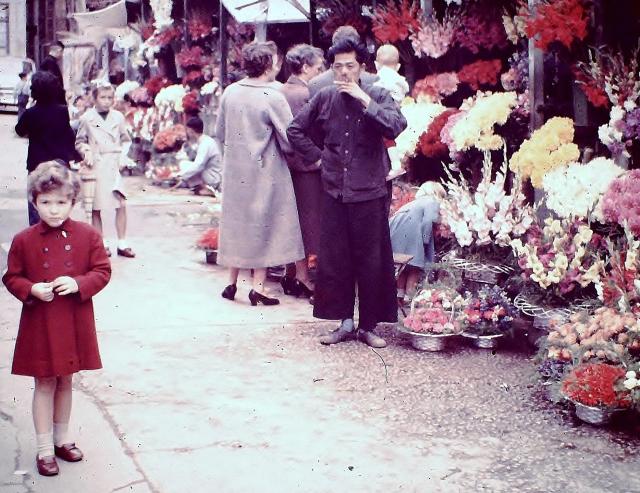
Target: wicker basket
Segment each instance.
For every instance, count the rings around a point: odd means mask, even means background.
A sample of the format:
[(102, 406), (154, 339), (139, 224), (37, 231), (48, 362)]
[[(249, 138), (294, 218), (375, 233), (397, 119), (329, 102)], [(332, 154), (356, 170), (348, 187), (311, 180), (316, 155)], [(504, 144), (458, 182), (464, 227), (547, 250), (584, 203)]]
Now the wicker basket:
[(470, 340), (474, 346), (483, 349), (494, 349), (498, 347), (499, 342), (504, 336), (504, 334), (484, 335), (479, 335), (467, 332), (462, 332), (462, 336)]

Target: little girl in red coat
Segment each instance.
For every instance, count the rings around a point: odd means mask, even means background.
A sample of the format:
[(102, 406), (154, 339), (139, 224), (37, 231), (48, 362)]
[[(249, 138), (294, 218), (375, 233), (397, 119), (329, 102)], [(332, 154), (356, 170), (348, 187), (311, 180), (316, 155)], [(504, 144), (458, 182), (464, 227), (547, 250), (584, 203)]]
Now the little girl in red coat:
[(80, 190), (79, 180), (72, 171), (55, 162), (46, 162), (39, 165), (29, 176), (28, 193), (41, 218), (40, 222), (22, 231), (14, 237), (8, 256), (8, 268), (2, 280), (9, 291), (23, 303), (12, 368), (12, 374), (32, 376), (36, 379), (32, 408), (38, 451), (36, 462), (39, 474), (50, 476), (58, 473), (57, 457), (72, 462), (81, 460), (83, 455), (67, 434), (71, 410), (73, 373), (102, 367), (98, 348), (92, 302), (91, 298), (106, 286), (111, 276), (111, 269), (100, 233), (88, 224), (73, 221), (69, 217)]

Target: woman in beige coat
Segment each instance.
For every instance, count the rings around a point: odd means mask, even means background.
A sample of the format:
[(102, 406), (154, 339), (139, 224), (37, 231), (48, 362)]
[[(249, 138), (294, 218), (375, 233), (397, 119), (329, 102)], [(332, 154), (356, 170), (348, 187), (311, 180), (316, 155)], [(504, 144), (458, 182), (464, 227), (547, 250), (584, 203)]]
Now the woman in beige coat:
[(291, 176), (284, 153), (291, 151), (285, 132), (292, 119), (292, 114), (285, 98), (273, 83), (276, 74), (273, 43), (251, 43), (243, 49), (244, 69), (248, 77), (229, 86), (221, 97), (216, 132), (223, 151), (223, 190), (218, 263), (230, 268), (229, 275), (230, 282), (221, 295), (233, 301), (237, 290), (236, 284), (240, 269), (254, 269), (253, 288), (249, 294), (251, 304), (277, 305), (280, 300), (266, 296), (264, 289), (267, 267), (285, 264), (303, 259), (304, 252)]

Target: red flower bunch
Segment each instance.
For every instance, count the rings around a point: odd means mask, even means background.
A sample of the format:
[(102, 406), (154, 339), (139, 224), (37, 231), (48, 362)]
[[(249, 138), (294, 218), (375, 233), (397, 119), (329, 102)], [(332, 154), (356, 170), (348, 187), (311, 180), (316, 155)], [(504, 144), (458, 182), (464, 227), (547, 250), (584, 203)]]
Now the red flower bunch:
[(147, 91), (151, 99), (154, 99), (156, 95), (160, 92), (160, 90), (171, 85), (171, 81), (164, 77), (160, 76), (156, 76), (147, 80), (143, 86)]
[(420, 27), (419, 19), (422, 14), (418, 6), (413, 3), (409, 4), (409, 0), (402, 0), (398, 6), (394, 3), (377, 7), (373, 15), (372, 22), (373, 26), (372, 29), (376, 38), (383, 43), (391, 43), (406, 40), (412, 31), (418, 31)]
[(459, 82), (458, 75), (454, 72), (447, 72), (433, 75), (429, 75), (422, 79), (417, 81), (412, 92), (413, 97), (418, 100), (423, 99), (430, 101), (440, 101), (442, 97), (450, 95), (456, 92), (458, 88)]
[(602, 200), (603, 214), (606, 220), (622, 225), (626, 222), (630, 230), (636, 237), (640, 237), (640, 170), (636, 169), (628, 172), (615, 179), (611, 184), (605, 193)]
[(584, 72), (575, 66), (573, 71), (577, 81), (580, 85), (584, 94), (590, 103), (595, 107), (609, 108), (610, 103), (609, 99), (604, 89), (605, 80), (599, 81)]
[(508, 45), (508, 41), (503, 24), (488, 16), (482, 13), (479, 7), (474, 7), (467, 10), (463, 16), (459, 27), (454, 37), (454, 42), (461, 47), (466, 48), (476, 55), (482, 49), (491, 50), (495, 48), (502, 48)]
[(547, 52), (548, 45), (557, 40), (569, 49), (575, 40), (584, 40), (587, 35), (588, 19), (588, 12), (584, 7), (581, 0), (554, 0), (539, 4), (535, 14), (529, 13), (527, 18), (526, 31), (528, 37), (532, 38), (536, 37), (535, 46)]
[(194, 18), (189, 21), (187, 28), (189, 35), (193, 40), (199, 40), (205, 38), (211, 34), (212, 34), (212, 25), (205, 20), (200, 18)]
[(200, 87), (204, 82), (202, 70), (199, 69), (195, 70), (191, 70), (183, 77), (182, 81), (183, 85), (186, 85), (192, 87)]
[(418, 144), (418, 148), (424, 156), (434, 158), (443, 158), (448, 156), (449, 150), (448, 146), (441, 141), (440, 135), (442, 130), (450, 117), (458, 113), (459, 109), (448, 109), (433, 119), (426, 132), (421, 135)]
[(192, 90), (185, 95), (182, 100), (183, 109), (186, 114), (193, 114), (197, 115), (200, 110), (199, 98), (199, 94), (197, 90)]
[(573, 369), (562, 382), (562, 392), (570, 399), (583, 405), (613, 408), (623, 408), (630, 407), (631, 403), (629, 392), (616, 391), (616, 385), (618, 381), (624, 378), (626, 373), (624, 368), (605, 364), (584, 364)]
[(155, 46), (165, 46), (169, 44), (180, 37), (182, 33), (180, 27), (172, 26), (157, 33), (151, 38), (150, 43)]
[(493, 86), (497, 84), (502, 67), (502, 63), (498, 58), (490, 61), (484, 61), (482, 60), (463, 66), (458, 73), (458, 79), (462, 82), (469, 84), (473, 90), (478, 90), (481, 85), (489, 85)]
[(205, 249), (212, 249), (214, 250), (218, 248), (219, 238), (219, 228), (209, 228), (203, 233), (197, 241), (198, 248)]
[(172, 152), (178, 150), (183, 145), (186, 140), (186, 129), (182, 124), (178, 124), (158, 132), (153, 139), (153, 145), (155, 150), (159, 152)]
[(184, 69), (196, 67), (200, 68), (204, 65), (203, 54), (203, 49), (199, 46), (195, 46), (191, 48), (184, 48), (180, 51), (176, 57), (178, 64)]

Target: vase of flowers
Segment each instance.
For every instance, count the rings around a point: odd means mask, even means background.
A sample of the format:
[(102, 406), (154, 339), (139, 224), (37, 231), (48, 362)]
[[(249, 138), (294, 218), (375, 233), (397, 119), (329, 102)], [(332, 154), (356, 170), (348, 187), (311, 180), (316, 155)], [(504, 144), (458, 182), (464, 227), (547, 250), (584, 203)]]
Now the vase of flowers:
[(467, 293), (467, 303), (462, 315), (464, 330), (461, 335), (471, 341), (476, 347), (486, 349), (494, 349), (510, 328), (515, 310), (508, 299), (505, 292), (497, 286), (484, 286), (474, 295)]
[(619, 384), (624, 381), (626, 373), (623, 367), (601, 364), (584, 364), (573, 369), (562, 381), (562, 391), (566, 398), (575, 404), (576, 417), (587, 423), (600, 426), (608, 423), (614, 415), (631, 407), (632, 401), (628, 389), (620, 390)]
[(217, 264), (217, 259), (219, 236), (219, 230), (217, 227), (205, 230), (196, 243), (197, 247), (205, 251), (205, 260), (207, 264)]
[(423, 351), (443, 351), (462, 330), (462, 326), (456, 315), (464, 308), (464, 298), (453, 289), (441, 286), (439, 287), (431, 287), (421, 290), (412, 300), (410, 313), (397, 328), (408, 335), (412, 346), (416, 349)]

